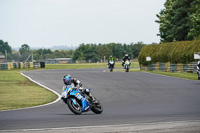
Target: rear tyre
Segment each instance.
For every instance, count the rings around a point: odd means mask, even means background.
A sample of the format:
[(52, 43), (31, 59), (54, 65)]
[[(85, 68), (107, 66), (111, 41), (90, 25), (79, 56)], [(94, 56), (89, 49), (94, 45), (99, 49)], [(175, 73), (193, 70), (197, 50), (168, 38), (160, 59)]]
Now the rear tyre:
[(75, 98), (76, 104), (76, 106), (74, 103), (72, 99), (70, 98), (68, 99), (67, 100), (67, 104), (69, 108), (74, 114), (79, 115), (82, 113), (82, 107), (81, 106)]

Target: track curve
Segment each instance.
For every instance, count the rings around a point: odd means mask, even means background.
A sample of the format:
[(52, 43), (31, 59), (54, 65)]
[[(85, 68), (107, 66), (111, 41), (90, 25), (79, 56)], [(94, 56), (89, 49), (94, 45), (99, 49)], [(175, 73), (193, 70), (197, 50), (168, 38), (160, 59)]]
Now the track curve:
[(61, 100), (54, 104), (37, 108), (8, 111), (0, 112), (0, 130), (30, 129), (49, 128), (74, 127), (81, 126), (90, 126), (109, 125), (126, 124), (149, 123), (158, 122), (179, 121), (196, 120), (200, 120), (200, 82), (196, 81), (175, 78), (140, 72), (132, 72), (128, 73), (122, 72), (104, 72), (103, 69), (81, 69), (79, 70), (45, 70), (25, 71), (24, 74), (36, 81), (52, 89), (60, 94), (63, 85), (62, 78), (65, 73), (69, 73), (74, 77), (78, 78), (82, 82), (84, 87), (91, 88), (93, 95), (99, 99), (103, 106), (104, 110), (103, 114), (97, 115), (91, 112), (84, 113), (78, 116), (73, 114)]

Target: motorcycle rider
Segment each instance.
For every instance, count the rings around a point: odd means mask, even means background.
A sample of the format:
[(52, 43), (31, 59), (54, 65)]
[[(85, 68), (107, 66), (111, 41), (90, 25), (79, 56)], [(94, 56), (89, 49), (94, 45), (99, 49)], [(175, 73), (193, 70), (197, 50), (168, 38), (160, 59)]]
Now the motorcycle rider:
[(127, 59), (130, 63), (131, 65), (130, 58), (127, 53), (126, 55), (125, 53), (125, 57), (124, 55), (122, 62), (122, 67), (124, 67), (124, 64)]
[(108, 67), (109, 69), (109, 64), (110, 66), (109, 62), (112, 61), (114, 62), (113, 67), (114, 69), (115, 61), (114, 59), (111, 54), (108, 60)]
[(197, 70), (200, 70), (200, 61), (198, 61), (197, 64)]
[(66, 86), (64, 86), (65, 88), (69, 85), (71, 85), (72, 88), (76, 88), (80, 90), (82, 92), (88, 96), (89, 96), (89, 100), (92, 101), (94, 101), (94, 98), (91, 93), (89, 89), (86, 89), (82, 87), (82, 83), (76, 78), (72, 78), (70, 74), (66, 74), (65, 76), (64, 74), (63, 81)]

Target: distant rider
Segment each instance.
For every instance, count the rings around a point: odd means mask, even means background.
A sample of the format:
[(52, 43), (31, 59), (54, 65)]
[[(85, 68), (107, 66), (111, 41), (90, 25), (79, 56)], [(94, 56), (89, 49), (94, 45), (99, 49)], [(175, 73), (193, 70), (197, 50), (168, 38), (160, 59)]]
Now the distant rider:
[(200, 61), (198, 61), (197, 64), (197, 70), (200, 70)]
[(69, 85), (71, 85), (72, 88), (77, 88), (78, 89), (85, 94), (89, 96), (89, 100), (93, 101), (94, 99), (94, 98), (89, 90), (90, 89), (86, 89), (82, 87), (82, 83), (77, 79), (76, 78), (72, 78), (71, 75), (67, 74), (66, 75), (65, 74), (63, 78), (64, 84), (67, 86), (64, 86), (65, 88)]
[(126, 55), (125, 53), (125, 57), (124, 55), (122, 62), (122, 66), (124, 67), (125, 62), (127, 59), (130, 63), (131, 65), (130, 58), (127, 53)]
[(115, 62), (114, 58), (112, 56), (111, 54), (108, 60), (108, 68), (110, 64), (109, 62), (112, 61), (114, 62), (113, 67), (114, 69)]

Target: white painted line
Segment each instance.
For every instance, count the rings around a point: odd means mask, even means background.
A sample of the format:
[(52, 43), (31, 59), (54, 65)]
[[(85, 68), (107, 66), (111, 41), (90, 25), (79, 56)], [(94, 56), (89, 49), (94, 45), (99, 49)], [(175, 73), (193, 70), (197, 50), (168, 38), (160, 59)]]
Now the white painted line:
[(57, 102), (61, 99), (61, 95), (55, 91), (49, 88), (44, 85), (43, 85), (36, 81), (32, 79), (26, 75), (20, 72), (20, 74), (24, 76), (33, 82), (46, 89), (56, 94), (58, 97), (56, 100), (50, 103), (45, 104), (31, 107), (24, 108), (12, 109), (8, 110), (4, 110), (0, 111), (0, 112), (9, 111), (19, 110), (26, 109), (36, 108), (46, 106), (53, 104)]

